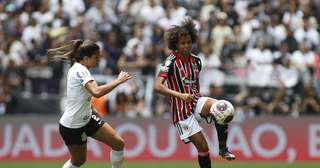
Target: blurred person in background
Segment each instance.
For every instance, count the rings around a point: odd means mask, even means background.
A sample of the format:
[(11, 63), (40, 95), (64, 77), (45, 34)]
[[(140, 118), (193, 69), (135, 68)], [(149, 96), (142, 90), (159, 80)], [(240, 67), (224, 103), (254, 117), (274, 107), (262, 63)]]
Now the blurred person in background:
[(298, 68), (300, 75), (300, 81), (298, 81), (302, 83), (302, 85), (309, 85), (313, 82), (311, 82), (313, 74), (313, 69), (315, 62), (315, 54), (311, 49), (311, 43), (307, 41), (302, 41), (304, 42), (299, 43), (299, 50), (296, 50), (292, 55), (290, 58), (290, 60), (293, 64), (295, 66)]
[(122, 69), (125, 69), (139, 73), (142, 71), (140, 70), (144, 68), (148, 65), (149, 61), (145, 58), (146, 48), (146, 44), (143, 40), (144, 38), (143, 25), (141, 24), (136, 24), (134, 28), (134, 33), (132, 38), (128, 40), (127, 44), (126, 45), (123, 50), (124, 54), (119, 58), (118, 63), (118, 67)]
[(92, 109), (91, 102), (92, 96), (98, 98), (110, 92), (119, 85), (125, 82), (132, 77), (126, 72), (120, 72), (117, 79), (114, 80), (109, 83), (99, 86), (90, 73), (88, 69), (95, 67), (99, 62), (101, 55), (100, 47), (95, 43), (91, 41), (74, 40), (63, 46), (51, 49), (48, 50), (48, 56), (51, 61), (55, 61), (66, 60), (70, 61), (72, 65), (68, 72), (67, 79), (67, 101), (65, 111), (60, 119), (59, 130), (62, 137), (71, 155), (71, 159), (66, 162), (63, 166), (63, 168), (77, 168), (84, 164), (86, 160), (87, 140), (87, 135), (111, 147), (112, 149), (110, 156), (111, 163), (113, 168), (120, 168), (123, 161), (123, 157), (124, 141), (109, 124), (105, 123), (96, 112)]
[(303, 97), (299, 110), (301, 113), (308, 114), (319, 114), (320, 112), (320, 100), (317, 96), (314, 87), (308, 86), (307, 84), (304, 89)]
[[(194, 22), (190, 17), (184, 20), (181, 26), (175, 26), (167, 31), (166, 37), (168, 44), (168, 48), (172, 51), (166, 60), (160, 71), (159, 75), (155, 83), (154, 90), (163, 95), (170, 97), (170, 110), (171, 108), (173, 122), (180, 136), (181, 140), (185, 143), (192, 142), (198, 151), (198, 161), (201, 168), (211, 168), (211, 161), (207, 141), (201, 131), (202, 129), (198, 122), (200, 122), (202, 117), (207, 119), (208, 124), (212, 122), (211, 114), (209, 109), (216, 100), (208, 97), (203, 97), (200, 95), (199, 74), (202, 68), (201, 60), (198, 56), (191, 54), (192, 46), (196, 41), (198, 37)], [(228, 133), (228, 124), (223, 125), (215, 123), (217, 131), (219, 143), (219, 155), (225, 159), (230, 160), (236, 159), (235, 157), (228, 149), (226, 145)]]
[(98, 113), (101, 117), (105, 117), (105, 116), (109, 115), (110, 112), (109, 101), (106, 96), (103, 96), (99, 98), (92, 97), (92, 106)]
[[(269, 98), (268, 102), (266, 102), (268, 105), (266, 111), (267, 113), (284, 114), (288, 114), (297, 110), (298, 109), (293, 109), (293, 104), (298, 102), (295, 101), (296, 96), (293, 91), (293, 90), (298, 88), (299, 70), (294, 66), (290, 60), (291, 56), (288, 50), (288, 46), (286, 43), (282, 43), (279, 51), (273, 52), (273, 69), (272, 78), (270, 83), (274, 81), (272, 81), (273, 78), (275, 83), (272, 89), (272, 94)], [(295, 115), (297, 114), (291, 113)]]
[(315, 83), (316, 87), (317, 96), (320, 100), (320, 48), (318, 48), (318, 51), (316, 55), (315, 64), (315, 69), (316, 73), (315, 71), (315, 75), (316, 85)]
[(218, 23), (212, 30), (211, 35), (211, 39), (213, 43), (213, 48), (214, 54), (220, 57), (223, 46), (224, 43), (226, 38), (231, 39), (235, 38), (231, 27), (227, 24), (226, 20), (228, 19), (228, 15), (226, 13), (222, 12), (218, 12), (216, 15), (218, 22), (216, 23)]
[(3, 74), (0, 74), (0, 115), (5, 115), (3, 114), (10, 115), (14, 114), (15, 110), (16, 109), (18, 104), (17, 100), (17, 96), (13, 91), (13, 89), (11, 85), (4, 82), (4, 80), (6, 80)]
[(307, 42), (311, 44), (310, 49), (314, 50), (313, 49), (318, 46), (319, 42), (319, 33), (314, 26), (313, 28), (311, 22), (311, 17), (307, 16), (304, 16), (303, 19), (303, 26), (302, 26), (298, 28), (294, 31), (294, 36), (296, 40), (300, 43), (301, 43)]

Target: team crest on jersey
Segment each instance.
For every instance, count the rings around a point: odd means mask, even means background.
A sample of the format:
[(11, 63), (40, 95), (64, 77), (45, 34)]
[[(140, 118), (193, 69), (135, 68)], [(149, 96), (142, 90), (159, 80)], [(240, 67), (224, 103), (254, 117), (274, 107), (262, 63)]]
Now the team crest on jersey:
[(79, 72), (77, 72), (76, 75), (78, 78), (82, 78), (83, 76), (83, 74)]
[(196, 64), (192, 64), (192, 67), (195, 72), (199, 72), (198, 66)]

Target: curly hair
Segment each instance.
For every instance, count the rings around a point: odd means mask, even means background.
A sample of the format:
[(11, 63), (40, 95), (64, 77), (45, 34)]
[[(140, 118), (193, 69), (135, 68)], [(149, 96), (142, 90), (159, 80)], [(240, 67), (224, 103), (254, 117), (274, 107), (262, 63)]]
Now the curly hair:
[(177, 44), (181, 37), (189, 35), (191, 36), (191, 39), (192, 43), (195, 43), (198, 37), (198, 32), (195, 27), (195, 25), (192, 19), (193, 18), (187, 17), (183, 22), (181, 26), (177, 26), (176, 24), (173, 28), (168, 29), (166, 33), (166, 37), (165, 37), (168, 44), (168, 48), (173, 51), (177, 50)]

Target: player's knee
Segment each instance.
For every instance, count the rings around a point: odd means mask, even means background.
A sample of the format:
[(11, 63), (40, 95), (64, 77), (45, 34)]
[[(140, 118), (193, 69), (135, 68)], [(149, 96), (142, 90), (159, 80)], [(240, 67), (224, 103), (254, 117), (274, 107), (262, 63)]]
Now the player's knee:
[(119, 141), (119, 142), (118, 146), (120, 150), (123, 150), (125, 145), (125, 143), (123, 139), (121, 138)]
[(201, 115), (205, 117), (207, 117), (211, 116), (210, 111), (211, 106), (216, 102), (214, 101), (218, 101), (215, 99), (210, 98), (210, 99), (207, 100), (201, 110)]
[(123, 139), (122, 138), (118, 138), (117, 141), (115, 141), (114, 145), (112, 147), (113, 150), (120, 151), (124, 149), (125, 143)]
[(208, 152), (209, 150), (208, 145), (205, 143), (201, 144), (200, 144), (198, 148), (198, 152)]

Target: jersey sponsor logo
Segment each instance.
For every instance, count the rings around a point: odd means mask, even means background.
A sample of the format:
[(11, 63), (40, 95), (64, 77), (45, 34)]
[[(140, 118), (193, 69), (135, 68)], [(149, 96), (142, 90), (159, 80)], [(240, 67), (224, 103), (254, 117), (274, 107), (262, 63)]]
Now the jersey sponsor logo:
[(186, 77), (185, 77), (182, 79), (184, 84), (186, 85), (190, 85), (196, 83), (196, 81), (194, 80), (189, 79)]

